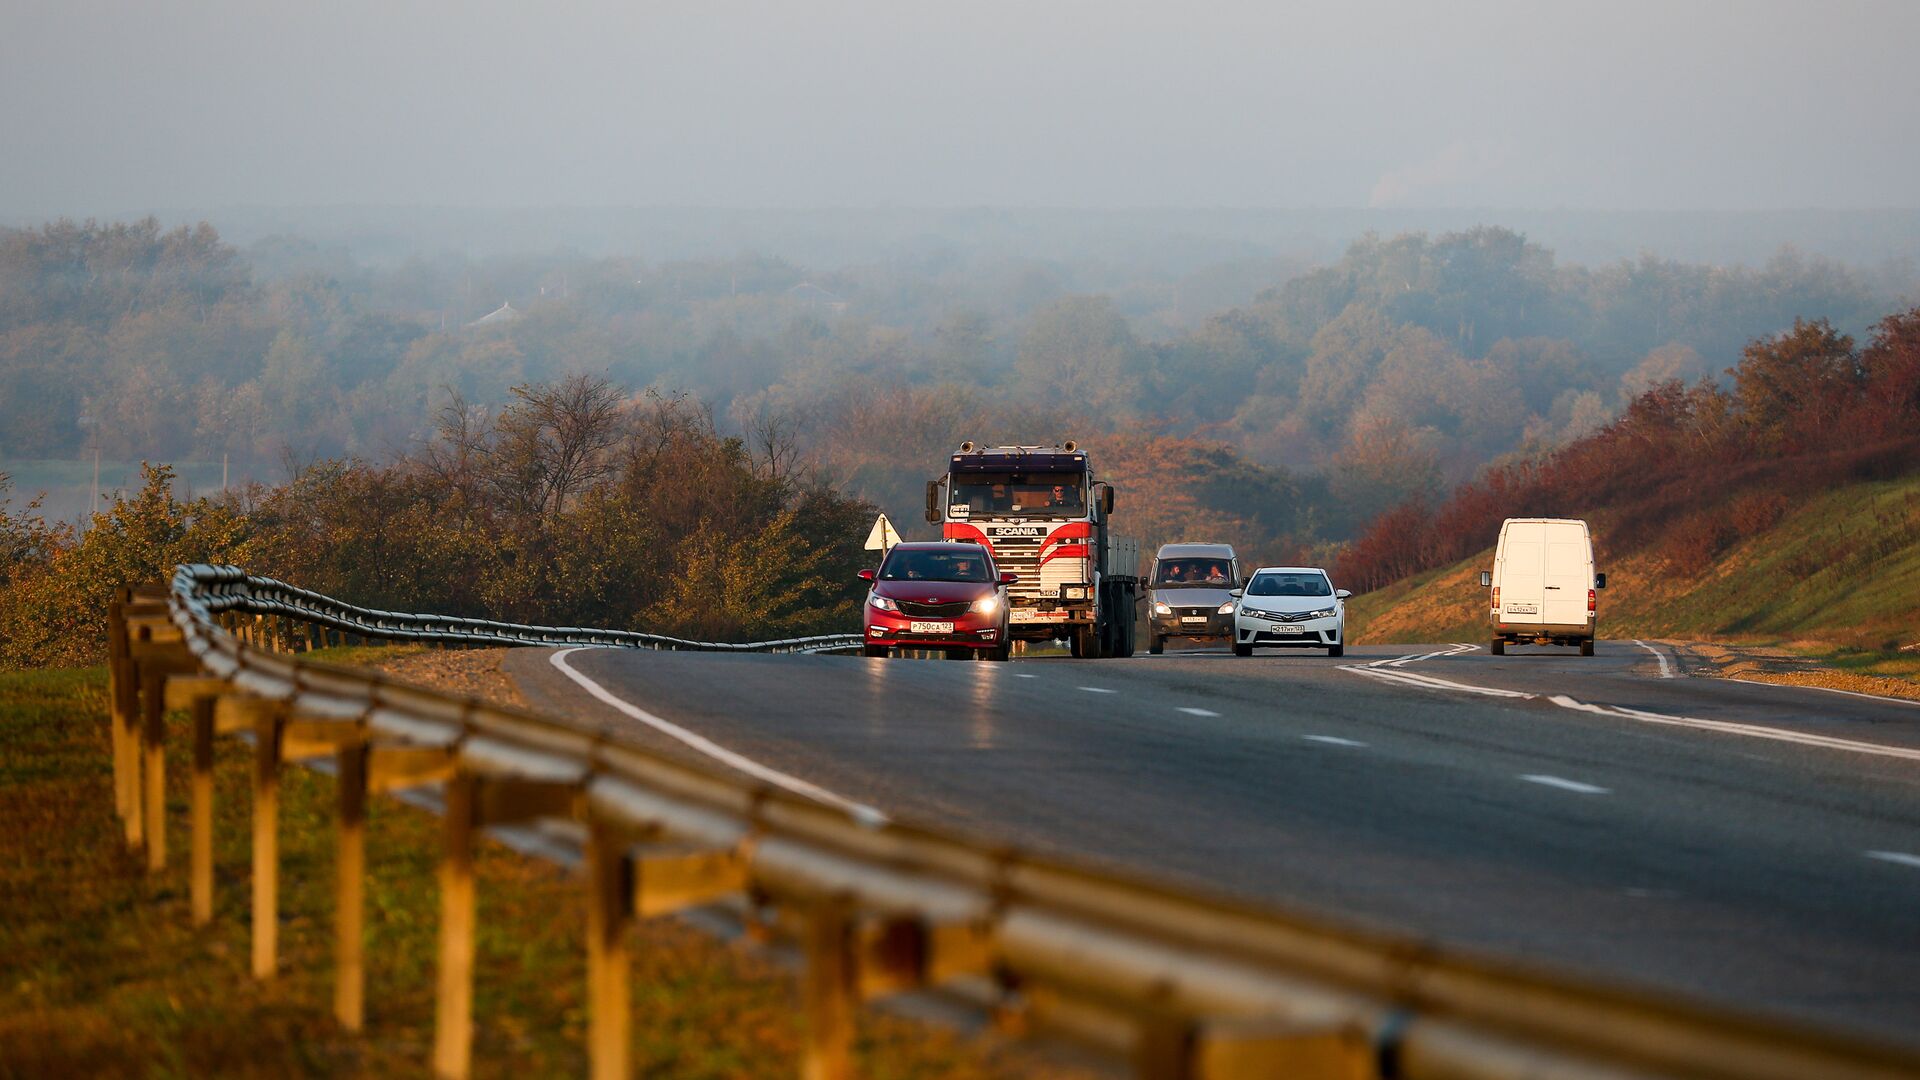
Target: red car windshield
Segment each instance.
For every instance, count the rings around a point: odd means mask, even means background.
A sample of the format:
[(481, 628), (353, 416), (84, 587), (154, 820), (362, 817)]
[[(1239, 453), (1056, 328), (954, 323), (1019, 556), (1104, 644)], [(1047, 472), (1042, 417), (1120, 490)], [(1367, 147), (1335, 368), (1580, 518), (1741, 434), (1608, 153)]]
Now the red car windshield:
[(895, 549), (887, 558), (879, 574), (880, 579), (889, 581), (914, 580), (983, 583), (992, 581), (984, 553), (977, 551), (952, 551)]

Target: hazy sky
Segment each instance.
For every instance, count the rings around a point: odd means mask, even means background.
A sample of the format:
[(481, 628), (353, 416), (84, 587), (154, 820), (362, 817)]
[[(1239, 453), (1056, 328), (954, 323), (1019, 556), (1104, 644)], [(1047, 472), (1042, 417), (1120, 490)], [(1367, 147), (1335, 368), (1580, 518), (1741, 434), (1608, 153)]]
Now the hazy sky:
[(1920, 4), (1912, 0), (1491, 2), (1161, 3), (914, 3), (490, 3), (0, 0), (0, 216), (117, 213), (152, 208), (322, 204), (836, 206), (1360, 206), (1649, 209), (1920, 206)]

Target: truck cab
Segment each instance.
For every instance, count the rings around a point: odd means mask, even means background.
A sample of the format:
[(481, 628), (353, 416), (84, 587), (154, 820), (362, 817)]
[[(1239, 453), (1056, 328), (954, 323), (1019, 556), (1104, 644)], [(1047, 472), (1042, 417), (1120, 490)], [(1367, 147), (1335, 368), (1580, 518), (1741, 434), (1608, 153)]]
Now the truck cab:
[(1016, 641), (1066, 640), (1075, 657), (1126, 656), (1133, 651), (1139, 589), (1137, 544), (1111, 534), (1110, 522), (1115, 502), (1114, 488), (1094, 478), (1087, 452), (1070, 441), (1057, 446), (980, 446), (968, 441), (949, 460), (946, 474), (927, 484), (927, 521), (941, 527), (943, 539), (985, 544), (1000, 568), (1017, 576), (1009, 591), (1009, 632)]

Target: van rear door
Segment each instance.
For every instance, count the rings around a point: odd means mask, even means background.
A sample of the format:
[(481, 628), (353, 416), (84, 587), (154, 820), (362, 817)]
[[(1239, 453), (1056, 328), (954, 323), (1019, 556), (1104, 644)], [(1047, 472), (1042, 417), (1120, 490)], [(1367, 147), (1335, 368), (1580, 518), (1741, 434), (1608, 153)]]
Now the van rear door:
[(1503, 559), (1497, 584), (1500, 592), (1501, 611), (1497, 621), (1508, 624), (1533, 624), (1545, 621), (1545, 541), (1545, 527), (1539, 522), (1509, 522), (1505, 527)]
[(1555, 625), (1581, 625), (1587, 622), (1587, 591), (1593, 585), (1591, 546), (1585, 530), (1575, 523), (1545, 526), (1545, 562), (1543, 576), (1543, 622)]

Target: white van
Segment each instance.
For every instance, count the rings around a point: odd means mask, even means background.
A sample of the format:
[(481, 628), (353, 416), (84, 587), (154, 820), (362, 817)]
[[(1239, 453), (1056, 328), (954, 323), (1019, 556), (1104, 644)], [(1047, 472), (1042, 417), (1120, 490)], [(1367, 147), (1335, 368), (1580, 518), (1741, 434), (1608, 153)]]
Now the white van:
[(1481, 573), (1481, 586), (1490, 588), (1491, 653), (1504, 656), (1506, 644), (1579, 646), (1581, 656), (1593, 656), (1597, 609), (1597, 590), (1605, 587), (1605, 574), (1596, 574), (1588, 523), (1575, 519), (1513, 518), (1503, 521), (1492, 571)]

